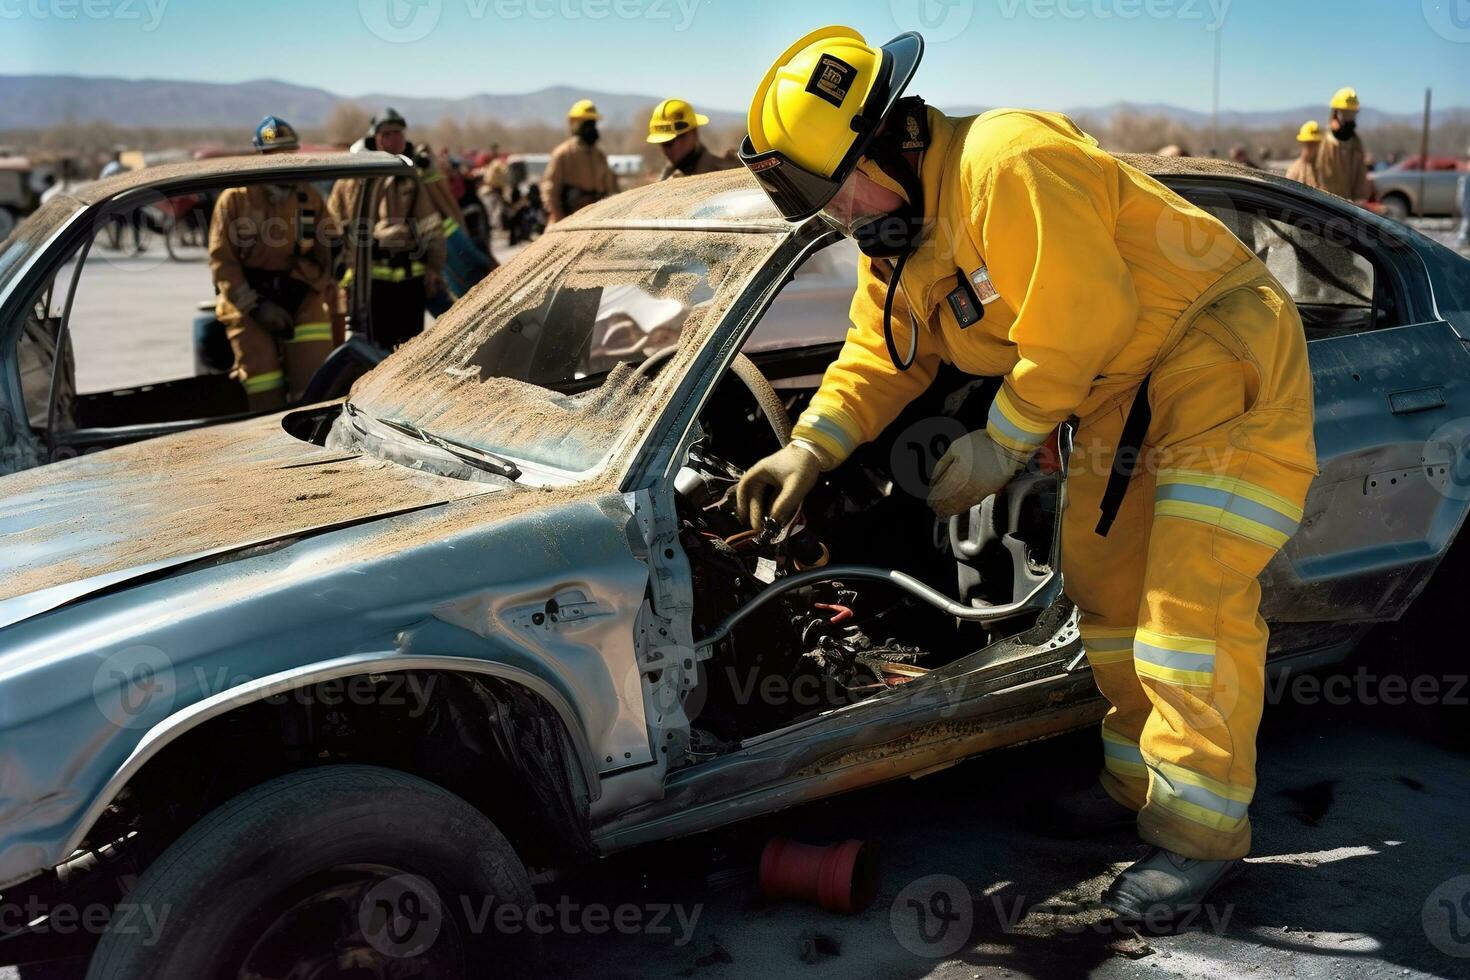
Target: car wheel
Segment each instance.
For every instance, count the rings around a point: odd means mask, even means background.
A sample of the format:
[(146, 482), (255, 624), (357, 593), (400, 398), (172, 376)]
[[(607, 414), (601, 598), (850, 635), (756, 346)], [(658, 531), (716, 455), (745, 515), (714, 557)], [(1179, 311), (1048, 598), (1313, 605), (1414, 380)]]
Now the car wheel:
[(1387, 195), (1381, 200), (1385, 216), (1401, 222), (1406, 221), (1410, 215), (1411, 208), (1409, 199), (1403, 194), (1394, 192)]
[(513, 928), (534, 900), (527, 874), (508, 841), (480, 812), (455, 795), (418, 777), (378, 767), (346, 765), (310, 769), (281, 777), (241, 794), (204, 817), (152, 863), (118, 908), (93, 957), (88, 980), (138, 980), (161, 977), (253, 978), (322, 977), (474, 976), (530, 959), (533, 935)]

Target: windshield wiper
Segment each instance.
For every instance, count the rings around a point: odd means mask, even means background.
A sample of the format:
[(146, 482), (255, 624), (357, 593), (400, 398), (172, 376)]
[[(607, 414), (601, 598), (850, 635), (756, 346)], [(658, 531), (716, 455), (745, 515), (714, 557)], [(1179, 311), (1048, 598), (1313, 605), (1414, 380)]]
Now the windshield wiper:
[(514, 462), (479, 448), (432, 433), (407, 420), (374, 417), (376, 421), (394, 430), (414, 438), (449, 454), (475, 468), (498, 475), (513, 481), (519, 479), (523, 472)]

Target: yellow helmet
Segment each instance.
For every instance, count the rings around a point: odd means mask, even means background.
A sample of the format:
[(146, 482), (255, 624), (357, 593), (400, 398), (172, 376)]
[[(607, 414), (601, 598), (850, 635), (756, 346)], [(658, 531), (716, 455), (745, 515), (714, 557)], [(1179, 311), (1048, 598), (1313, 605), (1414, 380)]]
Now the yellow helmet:
[(598, 121), (601, 117), (591, 99), (582, 99), (573, 104), (568, 113), (568, 122), (573, 123), (578, 123), (589, 120)]
[(753, 98), (747, 118), (748, 133), (739, 152), (742, 160), (787, 220), (803, 220), (820, 210), (841, 186), (913, 76), (924, 51), (922, 37), (909, 31), (878, 47), (871, 46), (854, 28), (830, 25), (807, 34), (783, 52), (766, 73)]
[(709, 123), (708, 117), (695, 111), (691, 104), (681, 99), (667, 99), (658, 105), (653, 111), (650, 119), (648, 136), (646, 141), (651, 144), (659, 144), (671, 141), (686, 132)]
[(1343, 87), (1334, 94), (1330, 103), (1330, 109), (1358, 111), (1360, 107), (1360, 103), (1356, 90), (1352, 87)]
[(1318, 143), (1323, 141), (1323, 137), (1320, 125), (1316, 120), (1310, 120), (1302, 124), (1296, 137), (1296, 141), (1300, 143)]

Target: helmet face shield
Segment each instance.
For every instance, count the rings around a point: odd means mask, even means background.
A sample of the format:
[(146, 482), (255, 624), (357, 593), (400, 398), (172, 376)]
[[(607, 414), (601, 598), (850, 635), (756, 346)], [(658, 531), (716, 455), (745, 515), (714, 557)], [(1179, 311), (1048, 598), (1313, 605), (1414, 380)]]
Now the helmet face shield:
[(890, 210), (879, 207), (864, 200), (864, 196), (859, 193), (859, 176), (864, 171), (859, 167), (852, 170), (831, 199), (825, 205), (819, 213), (826, 223), (849, 238), (859, 239), (863, 229), (890, 214)]
[(820, 211), (842, 186), (843, 181), (818, 175), (806, 170), (777, 150), (756, 153), (748, 135), (743, 141), (739, 153), (741, 160), (785, 219), (794, 222), (808, 218)]

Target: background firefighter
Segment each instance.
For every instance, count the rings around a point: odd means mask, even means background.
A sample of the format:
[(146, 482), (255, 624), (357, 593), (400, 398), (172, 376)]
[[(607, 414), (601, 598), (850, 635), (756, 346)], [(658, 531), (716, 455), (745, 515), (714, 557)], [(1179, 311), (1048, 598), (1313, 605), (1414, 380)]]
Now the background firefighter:
[[(422, 332), (429, 297), (443, 289), (446, 247), (441, 216), (417, 175), (370, 180), (340, 180), (333, 186), (329, 203), (331, 212), (350, 234), (372, 234), (372, 260), (371, 319), (374, 338), (383, 347), (390, 350)], [(414, 149), (406, 139), (406, 120), (391, 106), (374, 118), (363, 147), (411, 157)], [(376, 197), (366, 228), (357, 229), (360, 198), (368, 187), (376, 187)]]
[(731, 152), (719, 157), (703, 145), (700, 135), (700, 128), (708, 124), (710, 118), (695, 111), (691, 104), (681, 99), (668, 99), (657, 105), (651, 114), (646, 142), (659, 146), (667, 162), (658, 179), (664, 180), (677, 176), (688, 176), (732, 169), (740, 165), (737, 157)]
[[(211, 274), (217, 293), (216, 314), (224, 325), (236, 359), (231, 374), (243, 385), (251, 411), (272, 410), (301, 395), (308, 381), (333, 348), (329, 303), (332, 295), (330, 241), (334, 235), (327, 209), (318, 191), (307, 183), (255, 185), (227, 189), (221, 194), (212, 214), (208, 250)], [(284, 121), (268, 115), (256, 128), (253, 143), (261, 153), (295, 152), (300, 146), (296, 131)]]
[(597, 124), (601, 117), (592, 101), (584, 99), (573, 104), (568, 114), (568, 127), (573, 134), (553, 150), (541, 183), (542, 198), (551, 222), (561, 220), (586, 206), (619, 191), (618, 181), (603, 151), (596, 146), (600, 136)]

